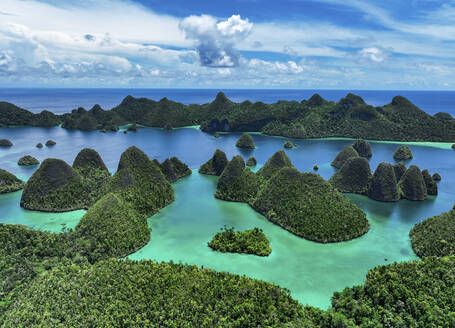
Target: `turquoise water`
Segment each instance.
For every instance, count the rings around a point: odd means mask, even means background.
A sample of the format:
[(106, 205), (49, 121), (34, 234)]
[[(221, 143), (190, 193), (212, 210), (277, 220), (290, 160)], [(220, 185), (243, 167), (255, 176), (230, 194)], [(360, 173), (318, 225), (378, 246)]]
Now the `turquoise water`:
[[(344, 287), (363, 283), (368, 270), (376, 266), (397, 261), (407, 261), (417, 259), (410, 246), (408, 234), (414, 224), (428, 217), (439, 214), (450, 209), (455, 199), (455, 191), (452, 186), (455, 182), (455, 152), (438, 144), (410, 144), (414, 157), (411, 163), (441, 174), (443, 180), (439, 184), (440, 194), (423, 202), (380, 203), (358, 195), (347, 195), (367, 213), (372, 228), (367, 234), (353, 241), (333, 244), (319, 244), (301, 239), (274, 225), (252, 210), (248, 205), (217, 200), (213, 196), (217, 181), (217, 177), (198, 175), (197, 168), (210, 158), (216, 148), (224, 150), (229, 157), (239, 154), (246, 158), (254, 155), (261, 165), (277, 150), (283, 149), (283, 139), (253, 134), (257, 148), (253, 151), (242, 151), (233, 146), (239, 134), (226, 134), (217, 139), (196, 129), (178, 129), (170, 132), (147, 127), (134, 134), (69, 131), (59, 128), (44, 129), (38, 128), (0, 128), (0, 138), (10, 138), (15, 145), (9, 149), (0, 149), (0, 168), (8, 170), (25, 179), (31, 175), (36, 168), (20, 168), (16, 163), (21, 156), (29, 153), (41, 160), (50, 157), (62, 158), (71, 164), (77, 153), (84, 147), (91, 147), (99, 151), (111, 171), (115, 170), (121, 153), (132, 144), (142, 149), (152, 158), (164, 159), (176, 155), (193, 169), (193, 174), (175, 183), (176, 201), (149, 219), (152, 235), (150, 242), (129, 258), (181, 262), (241, 274), (275, 283), (290, 290), (292, 296), (302, 303), (325, 308), (330, 307), (330, 298), (334, 291), (341, 291)], [(266, 258), (249, 255), (214, 253), (206, 244), (223, 225), (232, 226), (240, 230), (257, 226), (263, 229), (271, 241), (272, 253)], [(59, 232), (63, 226), (74, 227), (85, 211), (63, 213), (42, 213), (22, 210), (19, 206), (21, 192), (0, 196), (0, 222), (19, 223), (39, 229)], [(336, 171), (329, 164), (339, 151), (352, 140), (293, 140), (298, 147), (286, 151), (297, 168), (303, 171), (311, 171), (314, 164), (319, 164), (319, 174), (327, 179)], [(392, 155), (398, 144), (379, 142), (374, 142), (371, 162), (372, 170), (382, 161), (394, 162)], [(57, 145), (51, 148), (36, 149), (34, 144), (51, 139), (57, 140)]]

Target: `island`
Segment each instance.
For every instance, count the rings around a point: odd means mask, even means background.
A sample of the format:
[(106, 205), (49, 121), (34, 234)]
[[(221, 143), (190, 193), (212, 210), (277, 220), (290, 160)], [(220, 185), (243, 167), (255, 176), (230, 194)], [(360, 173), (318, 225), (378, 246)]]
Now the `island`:
[(225, 168), (228, 162), (228, 161), (227, 157), (225, 153), (219, 149), (216, 149), (211, 159), (210, 159), (199, 168), (199, 173), (202, 174), (220, 176)]
[(408, 146), (404, 145), (402, 145), (397, 148), (393, 155), (393, 158), (397, 160), (408, 160), (413, 158), (412, 152), (410, 148)]
[(345, 161), (340, 170), (335, 173), (329, 180), (330, 183), (341, 192), (348, 193), (367, 194), (368, 192), (372, 177), (370, 166), (368, 160), (363, 157), (352, 157)]
[(0, 147), (12, 147), (13, 145), (13, 143), (8, 139), (0, 139)]
[(24, 188), (25, 183), (14, 175), (6, 170), (0, 169), (0, 194), (3, 194), (18, 191)]
[(176, 157), (171, 158), (166, 160), (159, 164), (161, 170), (167, 180), (171, 183), (175, 182), (182, 178), (192, 174), (192, 172), (186, 164), (182, 162)]
[(200, 125), (201, 130), (209, 133), (226, 132), (257, 132), (290, 138), (315, 138), (338, 137), (360, 138), (374, 140), (449, 142), (455, 141), (455, 120), (427, 114), (402, 96), (395, 96), (390, 103), (382, 106), (373, 106), (366, 104), (362, 98), (351, 93), (338, 101), (327, 101), (316, 94), (307, 100), (297, 101), (278, 101), (272, 104), (246, 101), (239, 103), (232, 102), (221, 91), (212, 102), (200, 105), (196, 104), (186, 105), (164, 98), (158, 101), (143, 98), (125, 97), (119, 105), (107, 111), (96, 105), (89, 110), (80, 107), (62, 115), (55, 115), (46, 111), (39, 114), (35, 114), (6, 102), (0, 102), (0, 126), (56, 126), (60, 124), (67, 129), (116, 131), (120, 125), (134, 124), (169, 129), (186, 126)]
[(257, 161), (255, 157), (250, 157), (246, 162), (246, 166), (255, 166), (257, 165)]
[(236, 147), (240, 148), (249, 149), (255, 149), (255, 144), (251, 135), (247, 134), (244, 134), (240, 136), (236, 143)]
[(208, 244), (209, 247), (216, 251), (223, 252), (250, 254), (261, 256), (269, 256), (272, 250), (268, 239), (262, 230), (256, 227), (252, 229), (243, 231), (237, 231), (233, 228), (227, 228), (226, 226), (220, 230), (222, 231), (216, 234)]
[(17, 164), (20, 166), (34, 166), (39, 164), (40, 163), (37, 159), (32, 156), (28, 155), (27, 155), (25, 156), (24, 156), (19, 159)]
[(340, 169), (348, 159), (352, 158), (359, 157), (359, 155), (355, 149), (351, 146), (346, 146), (339, 152), (335, 158), (331, 163), (331, 166)]

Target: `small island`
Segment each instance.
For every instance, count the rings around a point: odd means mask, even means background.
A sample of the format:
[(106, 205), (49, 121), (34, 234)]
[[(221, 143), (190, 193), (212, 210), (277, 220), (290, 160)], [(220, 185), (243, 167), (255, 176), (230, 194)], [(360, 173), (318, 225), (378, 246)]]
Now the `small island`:
[(46, 141), (45, 145), (49, 147), (49, 146), (53, 146), (56, 145), (56, 142), (52, 140), (47, 140), (49, 141)]
[(294, 148), (294, 144), (290, 141), (286, 141), (284, 144), (284, 148), (289, 149), (290, 149)]
[(345, 161), (345, 162), (339, 171), (336, 172), (329, 180), (330, 183), (341, 192), (348, 193), (367, 194), (372, 177), (370, 166), (368, 160), (363, 157), (352, 157)]
[(352, 145), (352, 146), (357, 152), (359, 156), (363, 157), (368, 158), (372, 157), (372, 148), (370, 143), (360, 138), (359, 137)]
[(398, 147), (395, 152), (394, 151), (393, 158), (396, 160), (408, 160), (413, 158), (413, 155), (411, 150), (408, 146), (404, 145), (403, 145), (399, 147)]
[(331, 163), (331, 166), (340, 169), (346, 161), (351, 158), (359, 157), (359, 155), (355, 149), (351, 146), (346, 146), (339, 152), (335, 158)]
[(216, 251), (225, 252), (249, 254), (260, 256), (269, 256), (272, 250), (268, 239), (262, 230), (256, 227), (250, 230), (240, 231), (235, 231), (233, 227), (228, 229), (226, 226), (219, 231), (207, 245)]
[(255, 166), (257, 165), (257, 161), (255, 157), (250, 157), (246, 162), (246, 166)]
[(43, 148), (43, 144), (40, 142), (36, 144), (36, 148)]
[(18, 165), (21, 166), (34, 166), (39, 164), (40, 163), (37, 159), (32, 156), (28, 155), (21, 157), (18, 161)]
[(9, 147), (13, 146), (13, 144), (10, 140), (6, 139), (0, 139), (0, 147)]
[(225, 153), (219, 149), (216, 149), (216, 150), (213, 155), (212, 158), (202, 165), (199, 169), (199, 173), (202, 174), (220, 176), (225, 168), (228, 162), (228, 161), (227, 157)]
[(240, 136), (236, 143), (236, 147), (246, 149), (255, 149), (255, 144), (252, 137), (248, 134), (244, 134)]

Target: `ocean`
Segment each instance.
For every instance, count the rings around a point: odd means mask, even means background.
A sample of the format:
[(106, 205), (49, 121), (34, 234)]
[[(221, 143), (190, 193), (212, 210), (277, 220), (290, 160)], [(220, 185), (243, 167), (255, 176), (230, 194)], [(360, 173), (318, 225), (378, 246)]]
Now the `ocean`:
[(314, 93), (318, 93), (327, 100), (337, 101), (350, 92), (360, 96), (369, 104), (376, 106), (384, 105), (391, 102), (392, 98), (397, 95), (404, 96), (423, 110), (432, 115), (438, 112), (447, 112), (455, 116), (455, 91), (423, 91), (373, 90), (290, 90), (270, 89), (266, 90), (254, 89), (124, 89), (73, 89), (25, 88), (0, 88), (0, 101), (7, 101), (36, 113), (45, 109), (58, 114), (65, 113), (79, 107), (90, 109), (93, 105), (98, 104), (105, 109), (110, 109), (119, 104), (128, 94), (137, 97), (145, 97), (156, 100), (166, 97), (171, 100), (189, 104), (201, 104), (211, 102), (219, 91), (223, 91), (231, 101), (240, 102), (247, 100), (254, 101), (261, 101), (265, 103), (271, 103), (281, 100), (295, 100), (299, 101), (310, 98)]

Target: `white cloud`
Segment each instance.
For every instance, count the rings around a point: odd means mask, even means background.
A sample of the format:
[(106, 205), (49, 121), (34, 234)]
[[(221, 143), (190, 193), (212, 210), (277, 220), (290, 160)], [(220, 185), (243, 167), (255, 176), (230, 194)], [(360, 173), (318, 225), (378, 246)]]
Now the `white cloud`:
[(193, 40), (199, 55), (200, 62), (202, 66), (215, 67), (233, 67), (238, 66), (239, 62), (240, 56), (235, 47), (237, 43), (245, 39), (251, 32), (253, 25), (247, 19), (243, 19), (238, 15), (234, 15), (225, 21), (218, 22), (214, 17), (206, 15), (198, 16), (192, 15), (182, 20), (179, 26), (189, 40)]
[(389, 51), (380, 47), (367, 47), (369, 48), (364, 48), (359, 51), (359, 55), (361, 59), (376, 64), (380, 64), (387, 60), (387, 59), (389, 55)]

